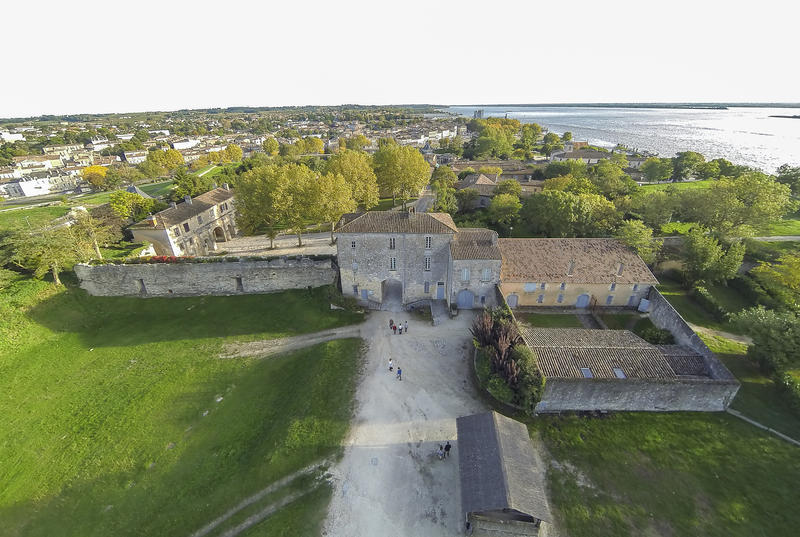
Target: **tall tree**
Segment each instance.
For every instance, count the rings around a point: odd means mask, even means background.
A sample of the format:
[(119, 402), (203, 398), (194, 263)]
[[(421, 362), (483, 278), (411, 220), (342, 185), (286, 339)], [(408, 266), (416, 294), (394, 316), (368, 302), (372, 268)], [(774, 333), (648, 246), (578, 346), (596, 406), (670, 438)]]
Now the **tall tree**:
[(521, 134), (519, 142), (520, 147), (528, 153), (532, 152), (542, 132), (542, 127), (535, 123), (530, 123), (528, 124), (523, 124), (521, 128)]
[(50, 272), (56, 285), (61, 285), (60, 272), (66, 267), (86, 256), (86, 251), (80, 250), (80, 245), (74, 241), (71, 231), (67, 226), (59, 228), (45, 228), (34, 233), (28, 232), (23, 232), (12, 237), (11, 242), (12, 253), (11, 260), (14, 264), (33, 271), (34, 277), (39, 278)]
[(175, 185), (170, 198), (174, 201), (179, 201), (183, 199), (187, 196), (194, 197), (209, 191), (213, 189), (213, 179), (205, 175), (201, 177), (195, 174), (188, 173), (185, 167), (181, 167), (177, 171), (174, 178)]
[(578, 197), (573, 194), (556, 190), (548, 190), (532, 195), (526, 199), (520, 212), (520, 218), (528, 234), (533, 236), (556, 237), (565, 237), (574, 236), (574, 225), (577, 220), (578, 206)]
[(237, 162), (241, 160), (243, 156), (243, 151), (241, 147), (236, 144), (229, 144), (224, 151), (229, 162)]
[(500, 226), (504, 231), (509, 232), (518, 219), (519, 212), (522, 206), (518, 197), (512, 194), (503, 193), (493, 197), (488, 209), (488, 216), (490, 220)]
[(317, 200), (319, 217), (325, 221), (330, 223), (331, 239), (331, 244), (335, 243), (333, 233), (336, 222), (345, 214), (353, 211), (357, 208), (357, 204), (353, 197), (351, 188), (345, 179), (341, 174), (328, 172), (320, 177), (317, 182), (318, 196)]
[(689, 151), (684, 152), (679, 152), (673, 159), (673, 178), (679, 181), (683, 181), (695, 176), (698, 168), (701, 165), (705, 162), (705, 158), (700, 153)]
[(103, 259), (102, 253), (100, 249), (100, 244), (106, 245), (120, 238), (111, 226), (95, 218), (87, 211), (78, 211), (71, 227), (73, 240), (77, 242), (79, 251), (93, 250), (98, 259)]
[(288, 185), (288, 177), (280, 171), (277, 165), (264, 165), (249, 170), (242, 175), (237, 182), (236, 193), (237, 225), (247, 234), (264, 233), (270, 240), (270, 248), (274, 249), (274, 240), (279, 233), (284, 213), (287, 209), (286, 192)]
[(619, 166), (608, 160), (602, 160), (591, 168), (589, 178), (598, 188), (600, 193), (611, 199), (630, 194), (638, 188), (636, 184)]
[(275, 156), (278, 154), (280, 146), (276, 139), (272, 137), (267, 137), (262, 143), (262, 147), (266, 154), (270, 156)]
[(360, 207), (367, 210), (378, 204), (379, 197), (377, 177), (373, 169), (370, 156), (362, 151), (344, 150), (329, 158), (327, 169), (328, 173), (341, 174), (352, 190), (352, 195)]
[(658, 229), (663, 225), (671, 222), (675, 211), (676, 203), (675, 197), (668, 192), (660, 190), (652, 191), (641, 189), (631, 197), (631, 210), (640, 216), (644, 223), (653, 228)]
[(519, 199), (522, 194), (522, 189), (521, 185), (517, 180), (513, 179), (509, 179), (507, 180), (499, 181), (493, 191), (494, 195), (507, 194), (511, 194)]
[(800, 195), (800, 166), (796, 167), (793, 167), (787, 164), (783, 164), (777, 170), (777, 181), (790, 187), (795, 196)]
[(400, 195), (404, 206), (410, 196), (418, 193), (428, 183), (431, 171), (429, 166), (420, 152), (411, 146), (401, 146), (389, 143), (384, 145), (374, 154), (373, 163), (379, 186), (382, 191), (392, 196), (394, 201)]
[(286, 204), (281, 211), (287, 224), (295, 233), (298, 239), (298, 246), (302, 247), (302, 234), (308, 222), (313, 221), (321, 221), (320, 216), (317, 212), (320, 206), (320, 192), (317, 187), (318, 174), (303, 165), (295, 164), (286, 164), (279, 167), (279, 172), (285, 176), (286, 187), (285, 191), (286, 195), (285, 200)]
[(696, 227), (686, 235), (685, 248), (685, 264), (690, 281), (712, 283), (726, 281), (735, 277), (743, 259), (745, 248), (741, 242), (735, 242), (728, 247), (727, 251), (720, 245), (719, 241), (707, 234), (707, 230), (701, 227)]
[(626, 220), (618, 227), (615, 237), (627, 246), (635, 250), (638, 255), (648, 264), (654, 263), (657, 255), (664, 241), (653, 239), (653, 230), (638, 220)]
[(99, 165), (94, 165), (84, 168), (81, 172), (83, 179), (88, 182), (96, 189), (102, 190), (106, 189), (106, 182), (107, 168)]
[(671, 159), (663, 159), (656, 157), (649, 157), (642, 165), (640, 169), (649, 182), (657, 182), (666, 181), (672, 177), (673, 173), (673, 165)]

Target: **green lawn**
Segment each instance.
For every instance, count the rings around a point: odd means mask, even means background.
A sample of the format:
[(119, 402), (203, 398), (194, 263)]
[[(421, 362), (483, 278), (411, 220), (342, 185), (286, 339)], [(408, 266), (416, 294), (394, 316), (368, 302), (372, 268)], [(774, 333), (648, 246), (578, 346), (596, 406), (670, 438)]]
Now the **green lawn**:
[(28, 209), (22, 209), (6, 211), (0, 211), (0, 230), (17, 229), (35, 229), (44, 226), (54, 219), (65, 215), (69, 212), (70, 208), (66, 206), (47, 206), (45, 207), (35, 207)]
[(692, 227), (697, 225), (693, 223), (675, 222), (670, 222), (672, 223), (665, 224), (661, 226), (661, 235), (682, 235), (687, 234)]
[(140, 189), (149, 195), (155, 198), (163, 197), (169, 194), (172, 190), (175, 181), (170, 180), (161, 182), (142, 185), (138, 185)]
[(560, 465), (547, 473), (556, 518), (569, 535), (574, 537), (673, 536), (736, 537), (794, 535), (800, 524), (800, 511), (796, 507), (800, 467), (797, 463), (798, 448), (725, 413), (620, 413), (601, 418), (561, 417), (538, 417), (530, 425), (539, 432), (549, 453)]
[[(372, 211), (380, 211), (389, 210), (395, 207), (402, 206), (402, 201), (398, 198), (394, 204), (392, 198), (380, 198), (378, 205), (370, 209)], [(417, 200), (419, 198), (410, 198), (407, 202), (407, 204)]]
[(745, 256), (754, 261), (763, 261), (774, 262), (782, 255), (791, 253), (800, 254), (800, 241), (765, 241), (745, 240), (747, 251)]
[(783, 219), (779, 222), (771, 224), (758, 233), (763, 236), (780, 236), (784, 235), (789, 236), (800, 236), (800, 219), (795, 214), (795, 217)]
[(601, 320), (605, 323), (608, 328), (612, 330), (625, 330), (630, 321), (634, 318), (638, 318), (638, 315), (630, 313), (623, 313), (621, 314), (606, 314), (600, 315)]
[(106, 192), (100, 192), (70, 197), (70, 204), (74, 206), (95, 207), (109, 202), (113, 191)]
[(727, 312), (735, 313), (747, 308), (753, 307), (755, 305), (748, 300), (738, 291), (725, 285), (719, 284), (714, 284), (706, 287), (711, 294)]
[(689, 296), (689, 292), (678, 283), (661, 276), (658, 289), (664, 296), (681, 315), (688, 322), (709, 328), (738, 334), (742, 332), (738, 327), (726, 321), (716, 321), (711, 315)]
[(751, 418), (761, 423), (796, 439), (800, 440), (800, 419), (787, 403), (785, 399), (776, 389), (772, 380), (763, 374), (756, 364), (745, 358), (746, 346), (742, 344), (720, 337), (704, 335), (703, 339), (709, 347), (723, 362), (742, 384), (731, 406)]
[(537, 328), (581, 328), (583, 326), (577, 316), (572, 314), (552, 314), (530, 313), (519, 312), (515, 314), (517, 319)]
[[(0, 518), (4, 535), (117, 535), (188, 535), (272, 482), (312, 462), (336, 454), (348, 426), (359, 363), (360, 339), (338, 340), (265, 360), (218, 358), (223, 343), (294, 335), (359, 322), (364, 316), (346, 311), (330, 311), (327, 288), (251, 296), (150, 299), (88, 297), (82, 290), (23, 279), (0, 293), (0, 439)], [(251, 530), (247, 535), (316, 535), (331, 491), (326, 487), (314, 488), (313, 476), (305, 477), (234, 516), (219, 528), (221, 532), (291, 492), (312, 491)]]
[(702, 181), (695, 181), (685, 182), (669, 183), (646, 185), (642, 185), (641, 188), (645, 190), (666, 190), (668, 189), (683, 190), (704, 189), (709, 187), (715, 180), (704, 180)]

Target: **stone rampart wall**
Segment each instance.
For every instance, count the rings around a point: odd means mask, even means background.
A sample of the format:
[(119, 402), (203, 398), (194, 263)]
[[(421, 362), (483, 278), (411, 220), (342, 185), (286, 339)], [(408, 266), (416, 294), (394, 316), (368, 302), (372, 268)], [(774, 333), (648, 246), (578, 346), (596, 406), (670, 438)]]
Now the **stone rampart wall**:
[(138, 264), (116, 265), (75, 265), (75, 271), (80, 281), (80, 286), (93, 296), (139, 296), (143, 297), (253, 294), (271, 293), (284, 290), (329, 285), (335, 282), (337, 271), (332, 260), (292, 259), (252, 260), (213, 262)]

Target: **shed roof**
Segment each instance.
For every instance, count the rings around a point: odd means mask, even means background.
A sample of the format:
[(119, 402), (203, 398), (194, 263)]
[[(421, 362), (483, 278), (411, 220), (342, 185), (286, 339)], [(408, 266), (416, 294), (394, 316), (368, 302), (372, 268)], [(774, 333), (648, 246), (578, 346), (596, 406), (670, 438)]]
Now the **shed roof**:
[(544, 487), (538, 473), (532, 471), (536, 463), (527, 429), (523, 424), (494, 412), (459, 417), (456, 421), (457, 428), (462, 510), (464, 514), (475, 513), (489, 514), (507, 509), (545, 521), (551, 520)]
[(525, 342), (537, 356), (540, 369), (545, 377), (558, 378), (585, 378), (581, 368), (589, 368), (592, 378), (619, 378), (614, 370), (616, 368), (622, 371), (624, 378), (642, 378), (675, 379), (676, 375), (663, 353), (659, 349), (627, 330), (572, 329), (568, 328), (532, 328), (521, 324), (520, 332)]
[(478, 228), (462, 228), (454, 235), (454, 240), (450, 243), (451, 255), (454, 260), (488, 259), (497, 260), (501, 260), (501, 255), (499, 247), (497, 245), (497, 232), (488, 229)]
[(403, 211), (370, 211), (354, 218), (347, 214), (340, 220), (336, 233), (407, 233), (430, 234), (452, 234), (458, 232), (458, 228), (448, 213), (411, 213)]
[(502, 265), (501, 280), (508, 282), (626, 283), (655, 284), (659, 283), (642, 259), (632, 250), (615, 239), (605, 238), (572, 238), (568, 239), (548, 238), (502, 238), (498, 241), (502, 256)]

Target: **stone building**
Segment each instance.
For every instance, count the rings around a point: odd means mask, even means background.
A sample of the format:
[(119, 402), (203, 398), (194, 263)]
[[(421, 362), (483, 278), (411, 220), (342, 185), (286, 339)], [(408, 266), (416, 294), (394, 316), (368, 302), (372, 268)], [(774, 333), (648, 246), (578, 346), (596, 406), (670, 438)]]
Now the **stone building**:
[(511, 309), (520, 306), (569, 306), (583, 308), (597, 305), (637, 307), (642, 298), (646, 298), (651, 286), (659, 283), (642, 259), (632, 250), (615, 239), (601, 238), (580, 238), (566, 239), (544, 238), (516, 239), (499, 239), (502, 262), (500, 289)]
[(156, 255), (179, 256), (206, 256), (219, 249), (219, 243), (228, 241), (236, 235), (235, 211), (233, 193), (226, 185), (193, 198), (186, 197), (184, 202), (179, 204), (172, 203), (170, 207), (130, 226), (135, 241), (151, 243)]
[(337, 254), (343, 292), (355, 294), (362, 302), (387, 307), (400, 306), (427, 299), (439, 299), (466, 308), (495, 305), (495, 286), (499, 280), (500, 258), (496, 232), (480, 229), (459, 230), (448, 213), (412, 213), (397, 211), (374, 211), (359, 215), (345, 215), (337, 227)]

